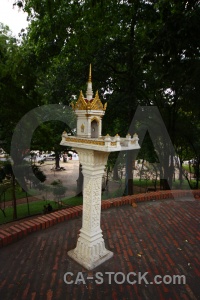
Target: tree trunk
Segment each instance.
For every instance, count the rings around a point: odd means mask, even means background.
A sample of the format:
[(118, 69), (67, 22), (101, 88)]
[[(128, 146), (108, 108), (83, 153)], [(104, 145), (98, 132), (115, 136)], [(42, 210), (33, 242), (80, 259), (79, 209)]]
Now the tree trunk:
[(116, 163), (115, 163), (113, 171), (113, 180), (119, 180), (118, 168), (118, 164)]
[(153, 167), (155, 172), (155, 180), (154, 184), (155, 192), (157, 190), (157, 186), (158, 174), (158, 170), (156, 166), (157, 165), (152, 164)]
[(82, 166), (83, 165), (79, 164), (79, 176), (77, 180), (77, 194), (78, 196), (82, 196), (83, 184), (83, 177), (82, 170)]
[(179, 176), (180, 186), (180, 188), (182, 188), (183, 178), (183, 167), (182, 169), (183, 162), (184, 161), (180, 160)]
[(15, 185), (15, 176), (16, 175), (12, 174), (12, 190), (13, 206), (13, 218), (14, 220), (17, 219), (17, 205), (16, 200)]
[[(163, 166), (163, 178), (161, 179), (162, 189), (165, 190), (169, 190), (170, 188), (170, 183), (172, 183), (172, 177), (170, 174), (171, 172), (170, 168), (172, 167), (169, 164), (170, 157), (170, 153), (167, 148), (166, 146), (166, 153), (164, 153)], [(170, 177), (170, 175), (171, 176), (171, 180)]]
[(172, 153), (170, 156), (170, 164), (168, 170), (168, 175), (167, 180), (168, 178), (168, 184), (167, 189), (172, 189), (173, 178), (174, 170), (174, 159)]
[(126, 189), (125, 194), (128, 195), (132, 195), (133, 193), (133, 157), (131, 149), (130, 151), (127, 151), (126, 162)]
[(27, 206), (28, 211), (28, 215), (30, 215), (30, 211), (29, 202), (28, 193), (26, 192)]
[(60, 167), (60, 156), (59, 152), (56, 151), (55, 154), (55, 161), (56, 169), (59, 169)]
[(196, 160), (195, 170), (196, 180), (196, 189), (200, 188), (199, 187), (199, 183), (200, 171), (199, 173), (200, 161), (198, 160)]

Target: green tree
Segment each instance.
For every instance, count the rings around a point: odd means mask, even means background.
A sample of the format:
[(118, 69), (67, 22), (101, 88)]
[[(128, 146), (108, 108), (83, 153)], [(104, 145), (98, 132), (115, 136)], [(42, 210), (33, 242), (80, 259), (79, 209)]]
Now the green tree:
[[(197, 101), (199, 93), (199, 29), (199, 1), (195, 0), (189, 1), (184, 0), (178, 1), (145, 1), (141, 0), (133, 1), (129, 0), (119, 1), (66, 1), (31, 0), (27, 1), (17, 1), (20, 6), (24, 5), (24, 9), (29, 13), (29, 17), (32, 21), (27, 37), (24, 41), (23, 48), (29, 52), (37, 69), (37, 83), (32, 87), (35, 94), (46, 103), (62, 103), (68, 105), (79, 90), (85, 87), (85, 75), (88, 71), (89, 62), (93, 65), (93, 83), (99, 90), (101, 97), (108, 102), (107, 114), (105, 115), (103, 132), (112, 134), (117, 132), (121, 135), (125, 134), (134, 114), (137, 104), (158, 106), (162, 115), (171, 138), (174, 145), (178, 141), (176, 132), (180, 135), (177, 129), (180, 110), (186, 111), (191, 110), (195, 116), (199, 116), (199, 106)], [(172, 168), (169, 173), (169, 166), (166, 166), (166, 176), (172, 180)]]

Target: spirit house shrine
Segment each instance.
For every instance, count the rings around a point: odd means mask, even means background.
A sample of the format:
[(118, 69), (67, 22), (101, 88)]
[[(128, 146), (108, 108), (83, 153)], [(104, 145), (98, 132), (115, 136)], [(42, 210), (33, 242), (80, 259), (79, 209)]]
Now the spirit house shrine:
[(107, 104), (102, 104), (97, 91), (94, 98), (93, 95), (91, 73), (91, 66), (90, 64), (89, 77), (87, 84), (86, 98), (81, 91), (78, 99), (76, 103), (72, 103), (72, 107), (77, 117), (77, 136), (68, 136), (66, 132), (63, 131), (61, 145), (66, 146), (70, 146), (77, 151), (82, 167), (82, 171), (84, 179), (83, 186), (83, 207), (82, 226), (77, 243), (76, 248), (68, 252), (68, 255), (87, 269), (90, 270), (104, 262), (113, 256), (113, 252), (106, 249), (100, 225), (101, 209), (101, 201), (102, 179), (107, 161), (109, 152), (139, 149), (138, 138), (137, 133), (131, 137), (129, 133), (125, 138), (121, 138), (117, 133), (113, 138), (108, 133), (106, 136), (102, 136), (102, 117), (104, 116)]
[(104, 105), (102, 104), (97, 91), (94, 98), (93, 99), (93, 94), (91, 76), (91, 66), (90, 64), (89, 79), (87, 85), (86, 99), (81, 90), (79, 97), (79, 98), (75, 105), (73, 104), (72, 103), (72, 108), (73, 108), (77, 116), (77, 136), (89, 138), (97, 138), (101, 137), (102, 123), (102, 118), (105, 112), (107, 104)]

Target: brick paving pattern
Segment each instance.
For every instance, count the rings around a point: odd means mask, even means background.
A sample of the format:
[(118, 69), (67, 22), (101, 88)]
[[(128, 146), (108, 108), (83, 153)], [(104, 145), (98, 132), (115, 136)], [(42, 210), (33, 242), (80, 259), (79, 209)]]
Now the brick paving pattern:
[[(133, 206), (129, 203), (136, 202), (125, 199), (111, 201), (110, 208), (102, 211), (101, 225), (107, 249), (114, 251), (114, 257), (91, 271), (86, 270), (68, 257), (67, 251), (74, 248), (76, 244), (78, 232), (81, 227), (81, 214), (73, 212), (74, 219), (66, 219), (66, 213), (63, 212), (63, 218), (57, 213), (57, 218), (64, 221), (54, 225), (56, 211), (52, 220), (50, 216), (45, 216), (46, 222), (42, 218), (41, 223), (35, 222), (35, 231), (28, 235), (33, 228), (33, 223), (27, 224), (18, 225), (18, 232), (16, 231), (17, 225), (13, 227), (17, 242), (0, 248), (0, 299), (19, 300), (32, 299), (30, 300), (51, 299), (59, 300), (68, 299), (101, 299), (105, 300), (116, 299), (144, 299), (159, 300), (166, 299), (171, 300), (178, 299), (200, 299), (200, 270), (199, 251), (200, 247), (199, 218), (199, 211), (200, 201), (190, 197), (152, 201), (148, 195), (150, 201), (137, 203)], [(148, 272), (147, 277), (148, 283), (142, 280), (140, 284), (130, 284), (126, 281), (122, 284), (115, 284), (113, 274), (109, 283), (109, 276), (104, 272), (123, 272), (126, 276), (129, 272), (142, 273)], [(186, 284), (151, 284), (155, 275), (165, 276), (182, 275), (186, 277)], [(74, 280), (82, 273), (84, 277), (82, 282), (66, 284), (63, 279), (65, 272), (73, 272), (73, 277), (67, 277), (67, 281)], [(12, 229), (4, 229), (4, 241), (8, 240), (14, 241)], [(102, 284), (94, 282), (98, 272), (102, 272), (104, 275)], [(117, 274), (116, 279), (121, 283), (123, 275)], [(18, 239), (22, 232), (27, 233), (26, 238)], [(10, 236), (5, 237), (7, 230), (10, 230)], [(36, 230), (41, 228), (43, 223), (46, 230)], [(139, 277), (130, 277), (131, 281)], [(95, 279), (86, 279), (93, 276)], [(48, 228), (47, 224), (54, 226)]]
[[(0, 226), (0, 248), (7, 245), (17, 241), (22, 238), (35, 231), (48, 228), (60, 222), (73, 218), (82, 214), (82, 205), (77, 206), (53, 212), (47, 215), (40, 215), (39, 217), (33, 216), (29, 217), (9, 223)], [(171, 191), (160, 191), (127, 196), (116, 198), (114, 198), (102, 201), (101, 206), (102, 209), (107, 209), (113, 206), (120, 206), (126, 204), (132, 204), (133, 207), (137, 203), (147, 201), (173, 198), (174, 199), (178, 199), (181, 197), (188, 197), (192, 199), (200, 199), (200, 190), (175, 190)]]

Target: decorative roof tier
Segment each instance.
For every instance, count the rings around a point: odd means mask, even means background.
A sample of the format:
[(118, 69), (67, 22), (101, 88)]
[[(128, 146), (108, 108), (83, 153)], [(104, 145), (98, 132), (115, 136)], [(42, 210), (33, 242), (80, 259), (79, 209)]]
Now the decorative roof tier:
[(91, 71), (91, 63), (90, 65), (89, 74), (89, 78), (87, 84), (86, 99), (84, 96), (81, 90), (80, 93), (77, 103), (71, 103), (73, 110), (94, 110), (105, 111), (107, 107), (107, 103), (106, 103), (103, 105), (99, 97), (98, 91), (97, 90), (94, 99), (93, 96), (92, 86)]
[(78, 100), (75, 104), (73, 103), (71, 103), (73, 110), (103, 110), (105, 111), (107, 107), (107, 103), (106, 103), (103, 105), (99, 97), (98, 90), (95, 95), (95, 96), (96, 97), (90, 100), (87, 100), (87, 98), (85, 98), (81, 90), (80, 93)]

